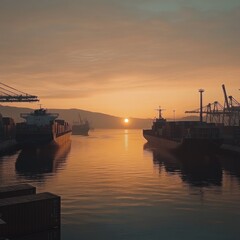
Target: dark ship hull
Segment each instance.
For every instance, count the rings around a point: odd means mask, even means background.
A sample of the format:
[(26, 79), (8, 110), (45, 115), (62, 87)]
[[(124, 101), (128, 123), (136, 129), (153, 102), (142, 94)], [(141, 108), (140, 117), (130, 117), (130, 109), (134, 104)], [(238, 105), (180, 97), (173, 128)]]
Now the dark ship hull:
[(88, 124), (84, 124), (80, 125), (80, 124), (78, 125), (73, 125), (72, 128), (72, 135), (81, 135), (88, 136), (89, 129), (90, 129)]
[(185, 138), (183, 137), (179, 139), (169, 138), (155, 135), (153, 131), (151, 130), (143, 130), (143, 135), (146, 140), (152, 145), (156, 147), (159, 147), (171, 150), (177, 150), (196, 151), (214, 151), (220, 148), (220, 147), (222, 143), (222, 139), (200, 138)]
[(24, 133), (17, 132), (16, 136), (16, 140), (18, 144), (22, 147), (27, 146), (35, 146), (50, 145), (48, 144), (55, 145), (60, 145), (66, 142), (70, 139), (71, 131), (66, 131), (57, 136), (52, 132), (46, 133), (42, 133), (41, 131), (37, 132), (33, 132), (30, 130), (31, 131), (23, 132)]
[(155, 146), (158, 147), (163, 147), (169, 149), (173, 149), (177, 148), (181, 146), (181, 142), (176, 140), (169, 139), (157, 136), (151, 129), (147, 129), (149, 130), (143, 130), (143, 136), (150, 144)]
[(72, 126), (72, 135), (79, 135), (88, 136), (89, 128), (85, 128), (81, 126), (79, 126), (75, 125), (77, 126)]

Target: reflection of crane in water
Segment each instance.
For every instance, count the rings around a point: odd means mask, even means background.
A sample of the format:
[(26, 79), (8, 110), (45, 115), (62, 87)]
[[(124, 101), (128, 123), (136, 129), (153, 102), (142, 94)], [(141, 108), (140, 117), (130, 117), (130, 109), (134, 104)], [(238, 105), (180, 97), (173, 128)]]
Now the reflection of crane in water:
[(35, 102), (39, 101), (38, 97), (18, 90), (12, 87), (0, 82), (0, 102)]
[(209, 104), (201, 108), (190, 111), (186, 111), (185, 113), (198, 113), (202, 112), (202, 113), (206, 114), (206, 122), (211, 122), (223, 124), (229, 126), (239, 126), (240, 124), (240, 103), (232, 96), (228, 96), (226, 90), (224, 83), (222, 86), (224, 97), (224, 105), (221, 105), (217, 100), (213, 103), (209, 103)]

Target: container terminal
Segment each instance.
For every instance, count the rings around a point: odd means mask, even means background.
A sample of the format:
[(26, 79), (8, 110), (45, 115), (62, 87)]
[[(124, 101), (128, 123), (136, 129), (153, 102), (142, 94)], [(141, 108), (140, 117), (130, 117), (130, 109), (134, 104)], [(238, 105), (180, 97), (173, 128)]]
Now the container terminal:
[(203, 114), (205, 114), (205, 122), (212, 123), (219, 128), (219, 132), (220, 136), (223, 140), (221, 147), (221, 149), (240, 154), (240, 103), (232, 95), (228, 96), (225, 85), (223, 83), (222, 88), (224, 98), (224, 102), (225, 103), (221, 104), (217, 101), (215, 101), (197, 109), (184, 112), (187, 113), (200, 113), (200, 119), (203, 118)]
[(201, 151), (205, 150), (210, 151), (215, 150), (219, 148), (233, 152), (240, 153), (240, 103), (232, 96), (228, 96), (226, 90), (225, 85), (222, 86), (225, 102), (223, 105), (216, 101), (203, 107), (203, 89), (199, 89), (200, 97), (200, 108), (190, 111), (186, 111), (186, 113), (199, 113), (199, 121), (168, 121), (162, 117), (162, 113), (163, 109), (159, 108), (159, 117), (155, 119), (151, 129), (143, 129), (143, 135), (146, 140), (151, 143), (157, 144), (160, 146), (171, 149), (182, 148), (186, 150), (196, 150)]

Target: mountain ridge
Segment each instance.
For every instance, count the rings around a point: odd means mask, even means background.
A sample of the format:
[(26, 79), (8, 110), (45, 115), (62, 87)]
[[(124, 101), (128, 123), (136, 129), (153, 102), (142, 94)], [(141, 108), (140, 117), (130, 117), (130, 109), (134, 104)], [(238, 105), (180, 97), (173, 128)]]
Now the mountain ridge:
[[(152, 119), (130, 118), (128, 125), (124, 124), (123, 118), (103, 113), (95, 112), (79, 109), (74, 108), (68, 109), (58, 109), (52, 108), (46, 110), (49, 112), (54, 112), (59, 113), (59, 118), (63, 119), (71, 124), (75, 121), (76, 122), (79, 118), (79, 113), (83, 120), (85, 119), (90, 122), (90, 127), (95, 128), (149, 128), (152, 123)], [(9, 117), (13, 118), (15, 122), (21, 122), (24, 120), (20, 116), (21, 113), (29, 113), (33, 111), (33, 108), (23, 108), (19, 107), (7, 106), (0, 105), (0, 114), (5, 117)]]
[[(129, 118), (129, 123), (124, 125), (124, 118), (115, 116), (108, 114), (96, 112), (89, 111), (81, 109), (74, 108), (68, 109), (59, 109), (53, 108), (51, 109), (46, 109), (50, 112), (54, 112), (59, 113), (59, 117), (65, 120), (71, 124), (79, 120), (79, 113), (83, 120), (88, 120), (91, 128), (129, 128), (129, 129), (134, 128), (151, 128), (152, 123), (153, 119), (135, 118)], [(5, 117), (9, 117), (13, 118), (15, 122), (21, 122), (24, 120), (20, 116), (21, 113), (29, 113), (33, 111), (33, 108), (26, 108), (0, 105), (0, 114)], [(180, 121), (198, 121), (200, 117), (196, 116), (188, 116), (175, 120)], [(172, 121), (172, 119), (168, 119), (166, 120)]]

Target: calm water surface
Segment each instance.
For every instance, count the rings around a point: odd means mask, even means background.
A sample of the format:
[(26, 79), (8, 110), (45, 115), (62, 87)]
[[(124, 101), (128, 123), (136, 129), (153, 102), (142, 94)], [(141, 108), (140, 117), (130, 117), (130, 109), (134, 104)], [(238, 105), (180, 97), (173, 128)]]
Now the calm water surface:
[(95, 239), (147, 240), (172, 239), (213, 239), (236, 240), (240, 237), (240, 161), (237, 157), (220, 155), (202, 156), (198, 153), (192, 154), (172, 153), (149, 146), (143, 138), (141, 130), (94, 130), (88, 137), (76, 136), (71, 136), (71, 142), (59, 148), (35, 149), (20, 151), (8, 156), (0, 157), (0, 185), (20, 183), (30, 183), (37, 187), (38, 192), (49, 191), (61, 195), (62, 199), (62, 220), (61, 239)]

